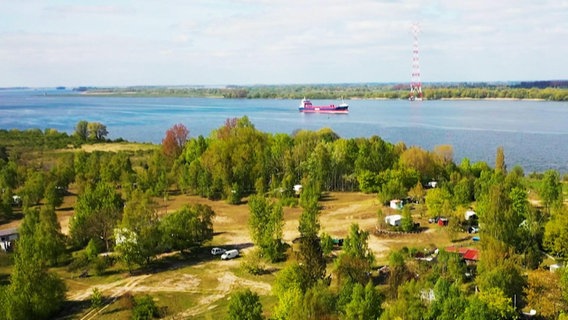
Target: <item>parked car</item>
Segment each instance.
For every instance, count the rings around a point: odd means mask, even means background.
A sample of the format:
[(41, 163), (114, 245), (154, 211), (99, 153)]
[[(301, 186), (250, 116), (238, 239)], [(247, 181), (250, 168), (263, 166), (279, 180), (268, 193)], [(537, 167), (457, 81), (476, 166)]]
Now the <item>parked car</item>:
[(226, 250), (221, 248), (216, 247), (211, 249), (211, 254), (214, 255), (218, 255), (222, 254), (226, 252)]
[(239, 251), (236, 249), (231, 249), (233, 250), (229, 250), (222, 254), (221, 257), (222, 260), (226, 260), (235, 258), (239, 256)]

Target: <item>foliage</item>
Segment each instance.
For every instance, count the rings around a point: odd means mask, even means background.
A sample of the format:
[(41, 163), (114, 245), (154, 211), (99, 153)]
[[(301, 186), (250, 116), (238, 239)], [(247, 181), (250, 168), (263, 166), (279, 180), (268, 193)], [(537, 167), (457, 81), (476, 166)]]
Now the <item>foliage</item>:
[(241, 266), (244, 270), (250, 274), (255, 275), (260, 275), (264, 273), (266, 268), (265, 264), (262, 262), (261, 251), (256, 248), (250, 251), (249, 251), (241, 262)]
[(106, 183), (99, 183), (92, 187), (88, 187), (83, 194), (78, 197), (75, 207), (75, 214), (70, 222), (70, 231), (71, 237), (76, 245), (85, 245), (90, 239), (97, 238), (102, 239), (105, 244), (106, 250), (109, 251), (111, 246), (111, 239), (116, 225), (122, 214), (123, 202), (120, 196), (110, 184)]
[(470, 296), (468, 303), (463, 315), (463, 319), (467, 320), (496, 319), (496, 320), (503, 319), (517, 319), (518, 315), (511, 303), (511, 298), (508, 298), (499, 288), (492, 288), (485, 291), (481, 291), (479, 294)]
[(103, 141), (105, 140), (108, 133), (106, 126), (101, 123), (97, 122), (89, 122), (87, 125), (88, 139), (91, 141)]
[(278, 203), (270, 203), (267, 199), (262, 196), (251, 196), (248, 203), (250, 212), (249, 223), (250, 234), (254, 243), (260, 247), (262, 255), (267, 257), (272, 263), (283, 259), (282, 231), (283, 225), (283, 211), (282, 206)]
[(74, 134), (80, 141), (86, 141), (88, 137), (88, 122), (84, 120), (81, 120), (76, 124)]
[(104, 297), (101, 291), (96, 287), (92, 289), (92, 292), (90, 300), (91, 304), (91, 307), (96, 309), (102, 306), (104, 302)]
[(229, 302), (228, 311), (228, 315), (227, 319), (236, 320), (244, 319), (255, 320), (259, 320), (263, 319), (262, 312), (262, 306), (258, 295), (247, 288), (243, 290), (233, 293), (230, 298)]
[(568, 312), (568, 305), (564, 299), (562, 292), (562, 273), (566, 272), (563, 270), (558, 270), (555, 272), (551, 272), (547, 270), (536, 270), (528, 273), (528, 285), (525, 289), (526, 305), (533, 309), (538, 310), (538, 314), (544, 318), (551, 319), (556, 319), (561, 312)]
[(345, 307), (345, 315), (344, 319), (355, 319), (360, 320), (375, 319), (379, 319), (382, 312), (380, 295), (371, 282), (368, 282), (365, 287), (358, 283), (354, 285), (351, 300)]
[(543, 243), (544, 248), (549, 252), (559, 257), (568, 257), (568, 209), (564, 207), (554, 212), (553, 213), (550, 220), (546, 223), (545, 227)]
[(182, 152), (186, 143), (188, 138), (189, 132), (185, 125), (180, 123), (176, 124), (166, 131), (166, 135), (162, 141), (162, 152), (170, 159), (176, 159)]
[(554, 170), (547, 170), (544, 174), (539, 187), (539, 194), (545, 207), (546, 211), (549, 215), (551, 211), (551, 207), (558, 206), (562, 204), (563, 197), (562, 192), (562, 185), (560, 181), (560, 177), (558, 172)]
[(344, 240), (343, 252), (335, 262), (336, 271), (340, 280), (358, 283), (362, 285), (368, 283), (370, 276), (371, 266), (375, 259), (374, 255), (368, 246), (368, 241), (369, 233), (366, 231), (360, 230), (358, 224), (351, 224), (349, 235)]
[(205, 242), (211, 240), (213, 236), (213, 220), (215, 213), (209, 205), (195, 204), (184, 206), (179, 210), (164, 217), (160, 224), (160, 228), (162, 236), (162, 242), (166, 249), (179, 250), (183, 251), (189, 249), (200, 246)]
[(10, 284), (4, 293), (6, 300), (4, 301), (5, 315), (8, 319), (49, 319), (61, 308), (65, 298), (66, 289), (65, 284), (56, 274), (48, 271), (46, 266), (47, 262), (38, 239), (41, 235), (40, 220), (39, 213), (35, 210), (31, 210), (26, 215), (20, 229), (20, 236), (16, 250)]
[(120, 255), (122, 259), (130, 270), (133, 265), (146, 265), (150, 263), (155, 255), (160, 252), (161, 241), (162, 235), (160, 231), (160, 221), (158, 218), (156, 205), (148, 193), (144, 193), (140, 190), (134, 190), (131, 194), (125, 205), (122, 221), (119, 227), (114, 230), (114, 237), (117, 243), (115, 249)]
[(150, 295), (145, 295), (134, 298), (134, 305), (132, 311), (132, 320), (143, 320), (152, 319), (160, 317), (159, 311), (153, 299)]

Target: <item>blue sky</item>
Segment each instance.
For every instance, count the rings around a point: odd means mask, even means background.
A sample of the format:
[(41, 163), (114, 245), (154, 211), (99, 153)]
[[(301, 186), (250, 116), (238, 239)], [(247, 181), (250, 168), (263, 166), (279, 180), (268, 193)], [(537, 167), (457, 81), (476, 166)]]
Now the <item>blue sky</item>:
[(0, 87), (15, 86), (63, 86), (188, 85), (327, 83), (390, 82), (410, 82), (412, 50), (412, 23), (419, 22), (421, 29), (419, 40), (422, 81), (498, 81), (568, 79), (568, 0), (485, 0), (468, 1), (448, 0), (431, 1), (409, 0), (221, 0), (194, 0), (80, 1), (0, 0)]

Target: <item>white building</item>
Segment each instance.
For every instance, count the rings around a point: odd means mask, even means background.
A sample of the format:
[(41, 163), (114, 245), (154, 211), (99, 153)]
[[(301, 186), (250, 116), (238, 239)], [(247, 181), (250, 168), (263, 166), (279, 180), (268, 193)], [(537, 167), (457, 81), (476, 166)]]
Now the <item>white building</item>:
[(385, 223), (386, 223), (392, 226), (400, 226), (401, 224), (402, 216), (400, 215), (390, 215), (385, 217)]
[(390, 201), (390, 208), (398, 210), (402, 210), (403, 206), (403, 204), (402, 200), (394, 199)]

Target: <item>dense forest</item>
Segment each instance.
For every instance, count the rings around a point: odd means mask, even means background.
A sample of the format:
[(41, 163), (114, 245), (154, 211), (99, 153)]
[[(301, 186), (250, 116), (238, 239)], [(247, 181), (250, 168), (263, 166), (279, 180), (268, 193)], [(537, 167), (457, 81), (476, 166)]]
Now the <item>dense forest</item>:
[[(179, 123), (168, 130), (159, 149), (136, 152), (86, 152), (78, 150), (77, 146), (105, 141), (108, 132), (103, 124), (80, 121), (71, 135), (50, 130), (0, 130), (0, 224), (24, 217), (13, 253), (0, 253), (1, 262), (12, 265), (10, 277), (0, 282), (0, 319), (48, 319), (60, 313), (65, 303), (66, 284), (51, 269), (56, 267), (100, 273), (115, 263), (122, 263), (130, 273), (157, 264), (163, 252), (191, 252), (213, 238), (213, 220), (215, 213), (209, 206), (194, 204), (162, 216), (157, 215), (155, 199), (177, 192), (242, 206), (245, 199), (250, 212), (248, 224), (256, 250), (245, 262), (250, 274), (262, 274), (266, 264), (288, 262), (277, 274), (273, 289), (277, 300), (275, 308), (267, 311), (272, 319), (518, 319), (527, 308), (537, 309), (540, 319), (566, 319), (568, 315), (568, 273), (564, 267), (555, 272), (546, 271), (545, 259), (563, 261), (568, 255), (568, 208), (564, 201), (565, 178), (554, 170), (526, 175), (521, 167), (506, 168), (504, 149), (496, 149), (495, 164), (454, 159), (452, 146), (440, 145), (431, 150), (387, 142), (379, 137), (344, 139), (329, 129), (314, 131), (299, 130), (293, 134), (270, 134), (257, 130), (247, 117), (230, 119), (208, 136), (190, 137), (188, 128)], [(408, 232), (416, 230), (414, 205), (426, 208), (420, 214), (431, 218), (448, 217), (454, 235), (471, 225), (462, 214), (468, 208), (474, 208), (478, 215), (480, 259), (477, 264), (466, 263), (459, 254), (440, 250), (434, 262), (424, 260), (424, 248), (405, 248), (391, 252), (382, 273), (376, 277), (371, 271), (377, 268), (375, 257), (368, 247), (369, 230), (363, 230), (355, 223), (350, 226), (341, 251), (337, 256), (330, 256), (333, 239), (321, 232), (319, 218), (322, 196), (331, 191), (372, 193), (382, 204), (394, 199), (405, 199), (402, 223), (395, 231)], [(229, 319), (263, 319), (263, 307), (256, 293), (245, 289), (234, 294), (228, 307)], [(299, 248), (293, 260), (288, 253), (289, 244), (282, 243), (282, 210), (283, 206), (298, 206), (303, 209), (299, 219)], [(77, 200), (67, 236), (62, 234), (54, 212), (71, 188), (76, 192)], [(133, 317), (139, 319), (161, 316), (152, 300), (142, 297), (134, 302)], [(100, 296), (93, 292), (92, 305), (101, 304)], [(255, 94), (252, 89), (243, 89), (245, 98)], [(293, 188), (299, 183), (303, 187), (298, 197)], [(354, 88), (351, 97), (361, 95), (360, 88)], [(452, 92), (483, 89), (452, 88)], [(290, 89), (296, 98), (306, 93)], [(258, 94), (272, 90), (267, 87), (258, 89)], [(499, 89), (487, 90), (496, 94), (503, 92)], [(98, 253), (115, 252), (111, 257)], [(378, 211), (379, 223), (385, 217)]]
[[(275, 85), (233, 86), (205, 87), (155, 87), (149, 86), (110, 88), (81, 88), (81, 92), (99, 95), (117, 95), (166, 96), (213, 97), (253, 99), (301, 99), (305, 97), (316, 99), (409, 99), (409, 87), (405, 84), (376, 84), (370, 83), (368, 84)], [(429, 100), (448, 99), (535, 99), (553, 101), (568, 101), (568, 81), (537, 81), (535, 82), (505, 83), (439, 83), (423, 84), (424, 98)]]

